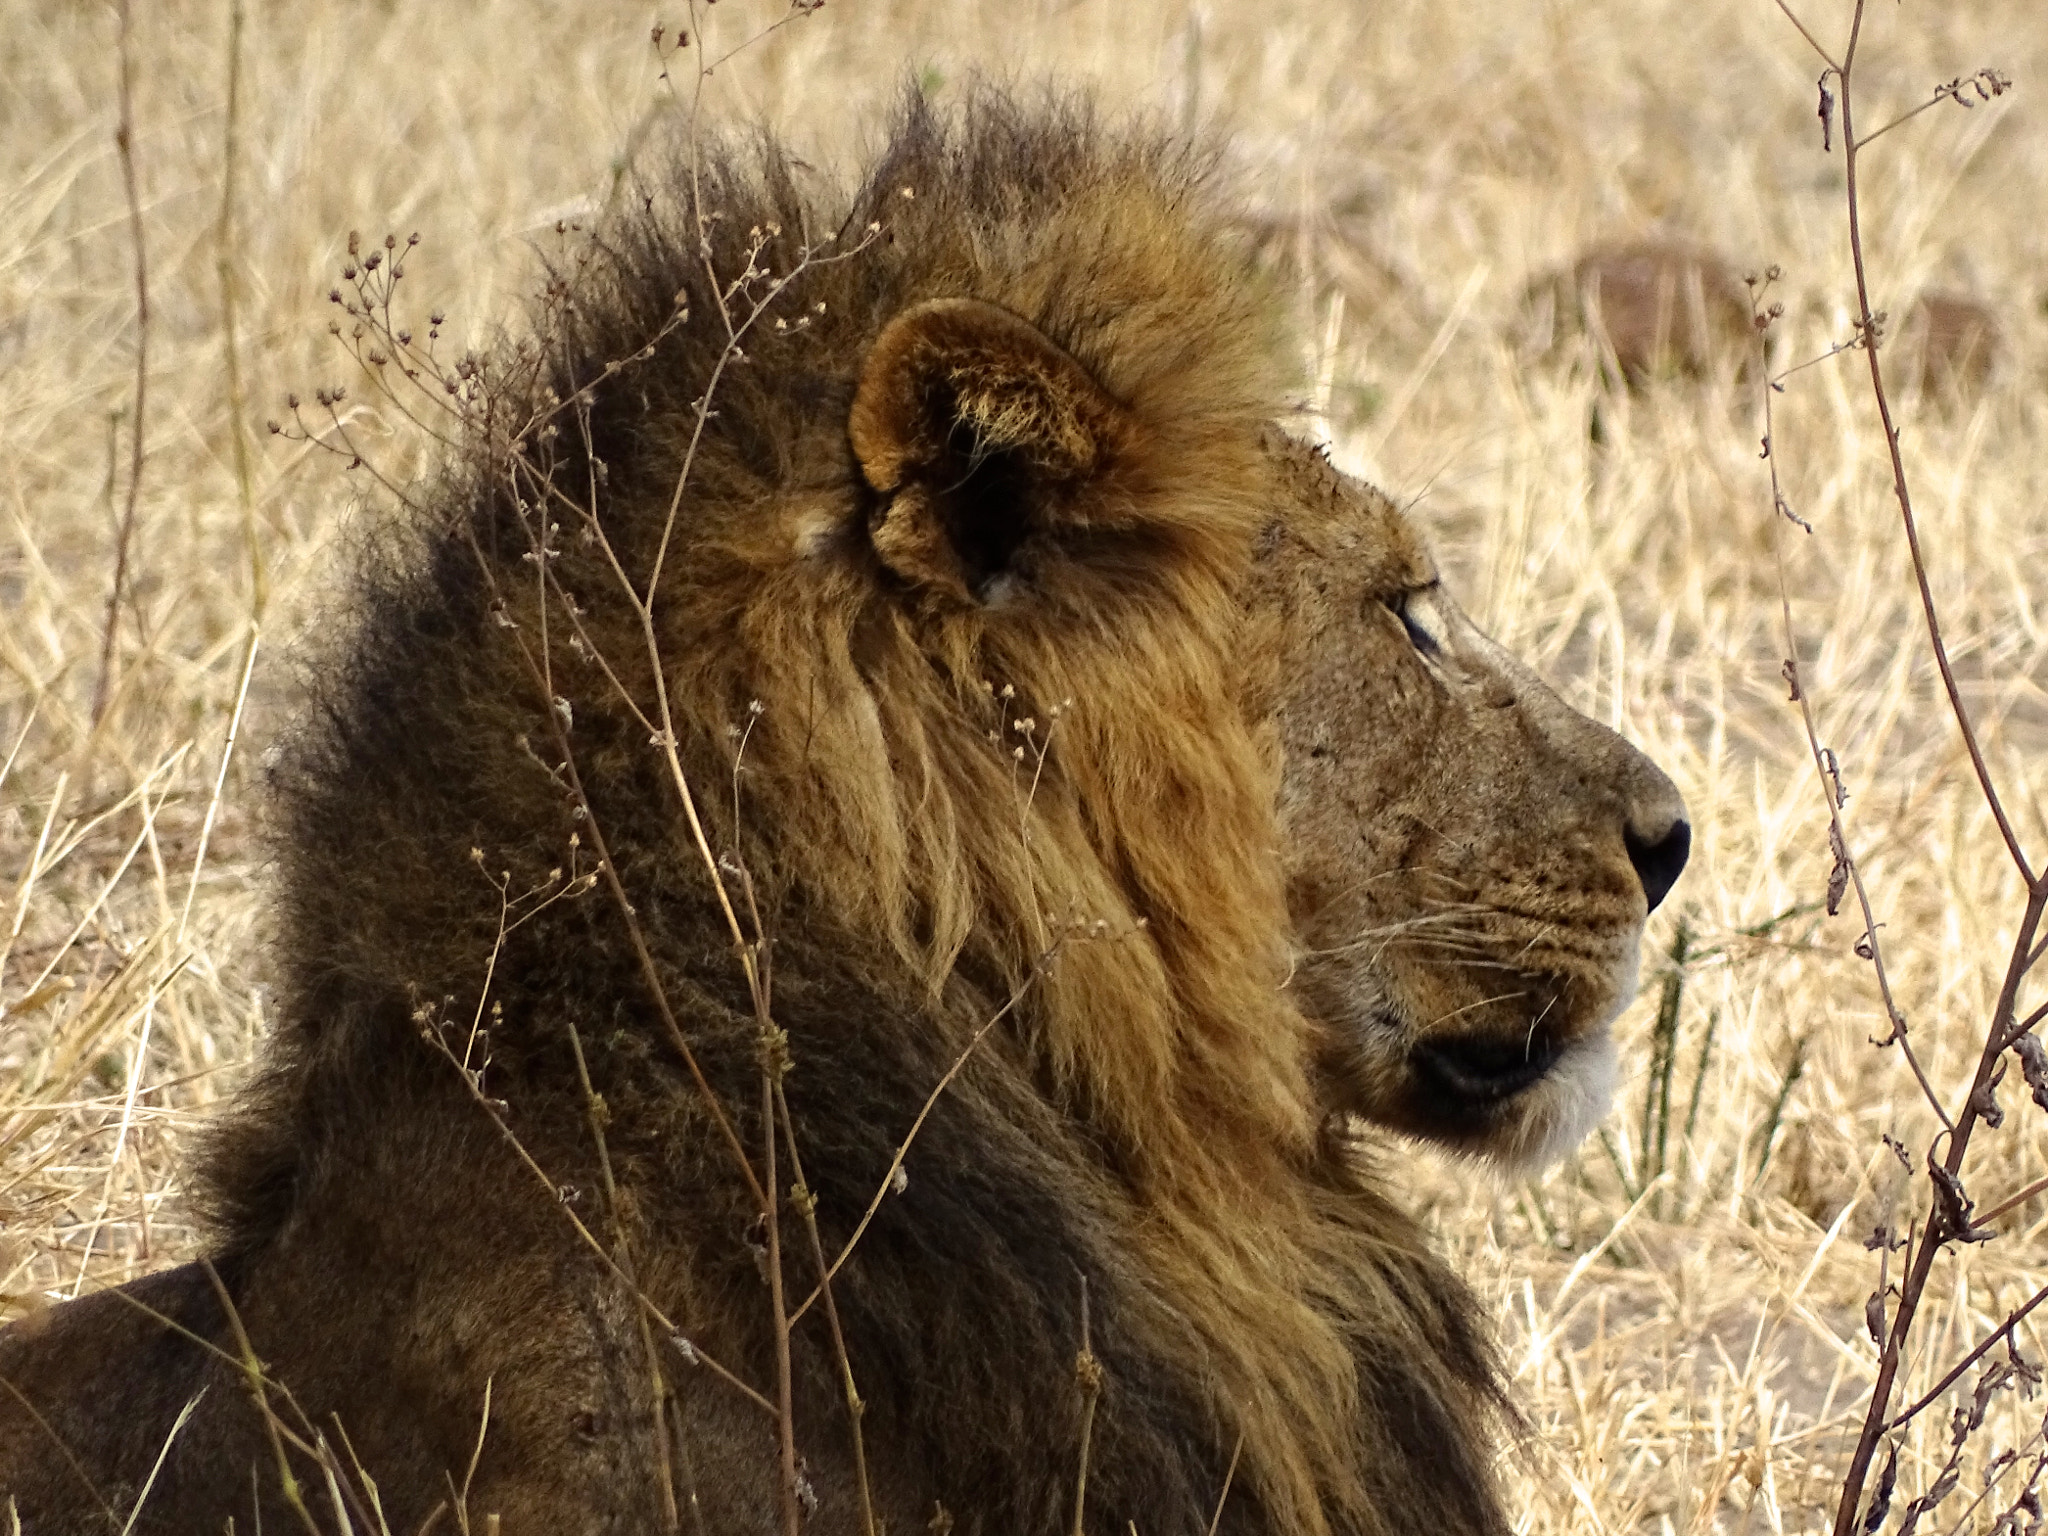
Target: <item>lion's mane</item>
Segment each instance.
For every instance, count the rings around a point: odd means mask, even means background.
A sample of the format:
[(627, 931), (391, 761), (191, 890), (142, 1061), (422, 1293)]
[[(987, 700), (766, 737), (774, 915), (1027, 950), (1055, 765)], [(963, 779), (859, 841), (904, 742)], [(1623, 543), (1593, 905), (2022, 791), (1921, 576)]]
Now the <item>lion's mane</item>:
[[(1279, 641), (1245, 616), (1246, 568), (1274, 495), (1255, 430), (1285, 408), (1275, 311), (1217, 216), (1213, 166), (1155, 136), (1104, 127), (1080, 106), (979, 93), (950, 115), (912, 101), (863, 187), (834, 206), (772, 142), (676, 156), (557, 273), (566, 298), (535, 333), (540, 378), (491, 402), (499, 424), (579, 396), (521, 445), (542, 477), (508, 475), (501, 442), (447, 477), (365, 565), (358, 626), (308, 668), (317, 705), (274, 766), (281, 1029), (258, 1085), (212, 1144), (204, 1174), (229, 1278), (344, 1175), (376, 1201), (375, 1169), (448, 1156), (481, 1117), (421, 1022), (483, 1020), (486, 1088), (540, 1164), (584, 1190), (599, 1184), (567, 1026), (584, 1041), (643, 1284), (688, 1330), (752, 1375), (769, 1349), (750, 1202), (659, 1014), (671, 1014), (745, 1147), (763, 1145), (758, 1030), (722, 914), (647, 721), (665, 688), (677, 753), (713, 847), (749, 879), (767, 936), (774, 1020), (788, 1035), (787, 1099), (827, 1245), (844, 1242), (933, 1086), (1007, 1000), (1017, 1000), (937, 1104), (834, 1292), (875, 1453), (920, 1500), (945, 1500), (962, 1529), (1045, 1532), (1069, 1519), (1082, 1430), (1074, 1370), (1084, 1310), (1106, 1383), (1092, 1438), (1089, 1506), (1109, 1529), (1202, 1531), (1241, 1445), (1226, 1528), (1287, 1533), (1502, 1529), (1487, 1460), (1498, 1393), (1468, 1295), (1397, 1207), (1398, 1165), (1370, 1165), (1326, 1123), (1312, 1074), (1316, 1033), (1286, 986), (1289, 937), (1275, 841), (1276, 749), (1266, 710)], [(848, 422), (864, 361), (889, 319), (926, 300), (982, 299), (1036, 325), (1143, 424), (1075, 513), (1078, 543), (1001, 602), (939, 602), (876, 560)], [(844, 1415), (829, 1345), (814, 1314), (796, 1336), (799, 1432), (831, 1440)], [(497, 871), (517, 893), (609, 856), (632, 921), (602, 883), (501, 933)], [(752, 261), (772, 280), (804, 268), (728, 359), (718, 291)], [(658, 657), (579, 511), (594, 501), (624, 576), (647, 590)], [(728, 1389), (690, 1374), (676, 1388), (707, 1402)]]

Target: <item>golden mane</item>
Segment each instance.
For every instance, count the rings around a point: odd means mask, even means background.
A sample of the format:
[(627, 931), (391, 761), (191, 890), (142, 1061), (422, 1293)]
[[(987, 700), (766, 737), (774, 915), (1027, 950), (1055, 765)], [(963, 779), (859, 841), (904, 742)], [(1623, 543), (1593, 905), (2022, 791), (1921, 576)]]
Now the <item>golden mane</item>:
[[(1257, 428), (1286, 410), (1273, 303), (1216, 217), (1210, 166), (1146, 139), (1110, 136), (1071, 106), (1036, 115), (981, 96), (956, 135), (915, 106), (841, 230), (881, 223), (885, 244), (798, 287), (800, 305), (826, 305), (799, 342), (750, 342), (748, 376), (720, 404), (728, 444), (786, 434), (786, 422), (750, 382), (810, 372), (780, 348), (840, 359), (868, 352), (836, 327), (862, 328), (933, 297), (967, 295), (1024, 318), (1078, 360), (1144, 427), (1104, 487), (1103, 525), (1142, 530), (1142, 560), (1037, 573), (1030, 607), (900, 602), (871, 568), (834, 584), (790, 574), (792, 546), (845, 538), (863, 517), (842, 442), (810, 439), (758, 466), (700, 448), (691, 474), (718, 493), (689, 499), (657, 618), (688, 769), (722, 848), (741, 848), (768, 911), (824, 911), (847, 932), (873, 932), (934, 997), (960, 974), (975, 978), (982, 1011), (935, 1010), (947, 1050), (964, 1050), (989, 1007), (1021, 989), (1016, 1019), (1033, 1052), (1002, 1058), (1024, 1092), (1046, 1068), (1060, 1102), (1101, 1137), (1134, 1221), (1131, 1240), (1162, 1299), (1160, 1351), (1199, 1358), (1278, 1529), (1323, 1532), (1329, 1511), (1364, 1509), (1375, 1447), (1356, 1445), (1358, 1336), (1428, 1361), (1441, 1346), (1416, 1325), (1421, 1242), (1391, 1207), (1332, 1197), (1309, 1072), (1310, 1030), (1285, 987), (1290, 948), (1273, 818), (1279, 766), (1267, 723), (1246, 707), (1269, 690), (1278, 637), (1247, 654), (1242, 591), (1256, 531), (1274, 515)], [(632, 654), (635, 635), (593, 633), (606, 654)], [(751, 199), (723, 184), (705, 202), (746, 208)], [(728, 237), (765, 219), (753, 210), (724, 217)], [(602, 357), (618, 344), (584, 337), (578, 350)], [(740, 784), (738, 823), (719, 787)], [(798, 258), (787, 249), (763, 263), (779, 272)]]
[[(1214, 165), (1143, 128), (1107, 128), (1078, 103), (973, 89), (949, 115), (911, 98), (866, 182), (834, 201), (776, 146), (679, 152), (560, 266), (531, 338), (462, 374), (475, 445), (366, 556), (345, 635), (305, 667), (311, 709), (272, 769), (280, 1028), (201, 1167), (212, 1264), (151, 1277), (131, 1296), (186, 1331), (170, 1343), (109, 1298), (62, 1311), (45, 1338), (0, 1336), (0, 1363), (123, 1476), (141, 1440), (65, 1398), (63, 1357), (159, 1361), (150, 1404), (208, 1396), (164, 1471), (165, 1529), (212, 1529), (270, 1450), (233, 1372), (183, 1338), (258, 1351), (316, 1422), (343, 1421), (398, 1530), (429, 1520), (446, 1460), (476, 1455), (478, 1399), (492, 1405), (478, 1476), (510, 1530), (578, 1517), (652, 1529), (656, 1447), (696, 1439), (706, 1507), (736, 1528), (791, 1484), (746, 1396), (696, 1366), (709, 1357), (761, 1382), (783, 1364), (825, 1531), (856, 1530), (838, 1338), (858, 1379), (880, 1513), (907, 1530), (945, 1501), (964, 1531), (1047, 1530), (1071, 1520), (1083, 1443), (1094, 1515), (1157, 1533), (1204, 1531), (1235, 1465), (1223, 1530), (1259, 1536), (1506, 1531), (1489, 1465), (1500, 1387), (1476, 1308), (1349, 1140), (1328, 1090), (1331, 1028), (1300, 1011), (1283, 849), (1281, 698), (1298, 657), (1257, 562), (1349, 494), (1274, 444), (1289, 369), (1278, 309), (1230, 231)], [(795, 1152), (826, 1253), (861, 1239), (834, 1282), (831, 1334), (814, 1309), (785, 1341), (768, 1321), (764, 1203), (737, 1157)], [(600, 1190), (633, 1286), (573, 1239), (559, 1209)], [(1103, 1370), (1099, 1415), (1073, 1386), (1084, 1344)], [(725, 901), (740, 909), (758, 985), (746, 981)], [(1348, 614), (1399, 638), (1390, 614), (1354, 601)]]

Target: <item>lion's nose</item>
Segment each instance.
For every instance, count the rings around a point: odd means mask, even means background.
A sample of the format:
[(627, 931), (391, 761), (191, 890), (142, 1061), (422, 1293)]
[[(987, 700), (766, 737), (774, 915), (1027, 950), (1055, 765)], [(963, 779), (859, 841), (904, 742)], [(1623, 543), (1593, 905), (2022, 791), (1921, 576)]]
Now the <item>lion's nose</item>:
[(1652, 829), (1638, 831), (1634, 817), (1624, 829), (1624, 845), (1644, 892), (1649, 910), (1654, 911), (1673, 887), (1688, 860), (1690, 845), (1690, 825), (1682, 816), (1673, 815), (1653, 825)]

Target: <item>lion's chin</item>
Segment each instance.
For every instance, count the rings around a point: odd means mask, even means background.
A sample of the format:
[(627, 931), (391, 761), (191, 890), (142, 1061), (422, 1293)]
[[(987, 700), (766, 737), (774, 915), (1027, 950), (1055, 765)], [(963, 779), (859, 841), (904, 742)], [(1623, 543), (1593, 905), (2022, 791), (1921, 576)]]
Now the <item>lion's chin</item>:
[(1400, 1075), (1403, 1085), (1392, 1113), (1365, 1111), (1366, 1117), (1487, 1163), (1509, 1178), (1534, 1175), (1566, 1155), (1594, 1129), (1612, 1102), (1618, 1073), (1618, 1051), (1610, 1030), (1604, 1025), (1568, 1043), (1537, 1038), (1509, 1053), (1499, 1042), (1472, 1037), (1420, 1044), (1409, 1052)]
[(1332, 1043), (1327, 1089), (1339, 1110), (1383, 1128), (1421, 1139), (1490, 1167), (1505, 1178), (1533, 1177), (1566, 1156), (1594, 1131), (1611, 1106), (1619, 1077), (1619, 1052), (1612, 1025), (1636, 989), (1636, 956), (1632, 944), (1604, 977), (1579, 979), (1572, 1018), (1562, 1006), (1563, 984), (1554, 987), (1532, 1021), (1505, 1010), (1458, 1030), (1417, 1028), (1404, 1022), (1405, 1008), (1379, 994), (1370, 1005), (1331, 1006), (1323, 994), (1323, 1017), (1350, 1016), (1353, 1025)]
[(1502, 1107), (1499, 1123), (1475, 1150), (1512, 1177), (1535, 1176), (1573, 1150), (1593, 1131), (1611, 1106), (1618, 1076), (1618, 1049), (1610, 1030), (1603, 1028), (1566, 1049), (1542, 1080)]
[(1534, 1177), (1569, 1154), (1597, 1128), (1612, 1106), (1619, 1077), (1619, 1049), (1611, 1026), (1638, 990), (1640, 931), (1623, 946), (1612, 971), (1607, 1002), (1569, 1043), (1559, 1047), (1547, 1070), (1524, 1090), (1500, 1104), (1480, 1135), (1466, 1140), (1461, 1148), (1491, 1163), (1506, 1178)]

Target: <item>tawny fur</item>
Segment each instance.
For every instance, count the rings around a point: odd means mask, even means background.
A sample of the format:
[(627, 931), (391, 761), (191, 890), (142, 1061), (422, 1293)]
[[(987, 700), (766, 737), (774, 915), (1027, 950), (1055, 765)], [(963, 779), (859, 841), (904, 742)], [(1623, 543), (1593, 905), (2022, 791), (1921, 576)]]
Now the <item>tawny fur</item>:
[[(365, 574), (348, 643), (310, 669), (314, 706), (275, 774), (280, 1032), (203, 1165), (215, 1279), (190, 1266), (0, 1333), (0, 1474), (31, 1534), (94, 1530), (132, 1501), (180, 1407), (203, 1388), (137, 1529), (285, 1528), (275, 1452), (236, 1373), (153, 1318), (238, 1352), (219, 1294), (306, 1424), (345, 1431), (399, 1532), (455, 1496), (491, 1404), (465, 1511), (515, 1529), (687, 1529), (776, 1530), (772, 1420), (651, 1329), (422, 1030), (470, 1054), (515, 1136), (696, 1350), (773, 1391), (758, 1213), (662, 1016), (671, 1016), (751, 1158), (766, 1146), (757, 1016), (660, 744), (649, 739), (665, 691), (678, 760), (742, 912), (760, 911), (794, 1134), (828, 1252), (848, 1238), (932, 1088), (1006, 1006), (932, 1113), (833, 1293), (859, 1391), (877, 1509), (892, 1528), (1045, 1533), (1070, 1521), (1084, 1431), (1074, 1366), (1084, 1315), (1105, 1382), (1088, 1449), (1091, 1530), (1205, 1531), (1238, 1455), (1221, 1529), (1250, 1536), (1505, 1531), (1492, 1475), (1500, 1390), (1471, 1298), (1398, 1207), (1399, 1178), (1342, 1131), (1347, 1112), (1508, 1151), (1561, 1112), (1513, 1107), (1435, 1127), (1402, 1063), (1472, 982), (1466, 957), (1386, 937), (1459, 887), (1467, 945), (1519, 959), (1549, 1002), (1457, 1027), (1541, 1031), (1560, 1053), (1600, 1049), (1644, 913), (1621, 829), (1677, 817), (1662, 776), (1455, 624), (1443, 639), (1465, 671), (1425, 675), (1390, 605), (1434, 577), (1399, 512), (1265, 426), (1284, 410), (1283, 340), (1195, 156), (1056, 103), (1023, 108), (984, 91), (949, 122), (912, 102), (868, 182), (837, 212), (801, 195), (779, 150), (711, 157), (650, 187), (648, 205), (607, 227), (545, 333), (547, 379), (497, 399), (498, 421), (589, 392), (520, 446), (545, 479), (511, 473), (502, 437), (455, 470)], [(1485, 903), (1537, 855), (1480, 799), (1460, 809), (1480, 844), (1381, 847), (1423, 805), (1459, 796), (1447, 757), (1470, 751), (1575, 841), (1549, 951)], [(819, 1533), (859, 1530), (845, 1405), (818, 1308), (795, 1330), (795, 1421)], [(792, 271), (806, 239), (845, 258), (811, 262), (719, 376), (707, 431), (690, 445), (726, 337), (697, 249), (703, 212), (713, 272)], [(632, 910), (601, 880), (504, 927), (498, 889), (556, 891), (603, 852)], [(1341, 804), (1324, 804), (1306, 766), (1329, 735), (1357, 757)], [(651, 606), (660, 667), (584, 513), (594, 498), (604, 539)], [(603, 1103), (616, 1206), (607, 1203), (570, 1028)], [(785, 1208), (781, 1251), (796, 1296), (816, 1278)], [(1395, 704), (1434, 686), (1434, 714)]]

